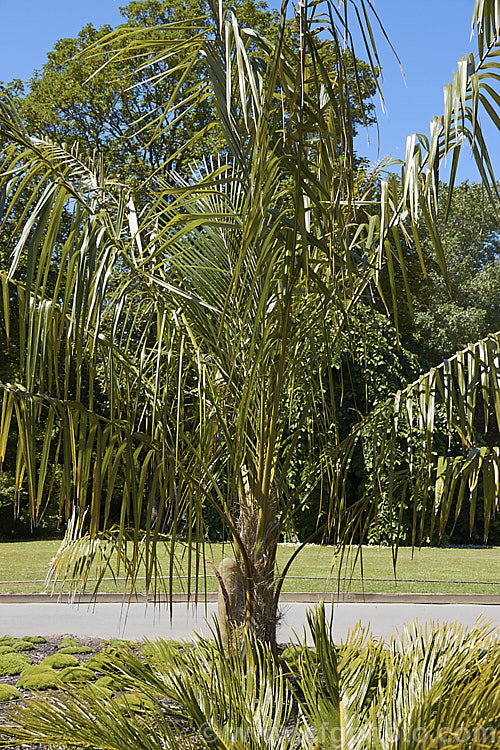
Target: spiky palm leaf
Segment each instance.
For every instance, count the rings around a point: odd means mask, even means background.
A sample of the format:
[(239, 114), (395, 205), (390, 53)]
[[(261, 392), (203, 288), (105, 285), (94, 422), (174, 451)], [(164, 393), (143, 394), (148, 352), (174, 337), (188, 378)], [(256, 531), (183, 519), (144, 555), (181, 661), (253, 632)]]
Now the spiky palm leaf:
[[(188, 644), (181, 650), (166, 641), (149, 642), (144, 649), (146, 660), (127, 650), (100, 657), (99, 669), (112, 680), (113, 688), (118, 695), (114, 698), (91, 683), (77, 691), (69, 689), (30, 701), (7, 718), (3, 735), (25, 740), (33, 739), (68, 746), (122, 748), (137, 746), (148, 748), (193, 746), (219, 748), (223, 750), (281, 748), (294, 747), (294, 732), (287, 729), (292, 709), (292, 697), (284, 674), (277, 666), (270, 648), (256, 649), (248, 635), (244, 641), (242, 650), (235, 644), (228, 652), (216, 632), (216, 640), (197, 639), (196, 645)], [(106, 710), (113, 725), (107, 734), (101, 726)], [(145, 705), (134, 706), (133, 696), (146, 696)], [(91, 734), (92, 723), (96, 726), (95, 734)]]
[(285, 748), (350, 750), (449, 747), (493, 747), (498, 738), (500, 653), (495, 632), (483, 624), (466, 628), (457, 624), (410, 626), (387, 645), (373, 640), (359, 625), (341, 645), (335, 646), (323, 605), (308, 614), (311, 648), (305, 638), (296, 649), (299, 655), (292, 667), (285, 662), (276, 662), (268, 646), (257, 647), (247, 634), (241, 646), (225, 648), (217, 632), (215, 640), (199, 638), (182, 646), (161, 640), (144, 645), (142, 658), (127, 649), (102, 655), (94, 666), (110, 678), (115, 697), (93, 683), (75, 690), (67, 689), (31, 699), (7, 712), (0, 734), (0, 742), (33, 741), (72, 747), (125, 749), (133, 745), (147, 748), (195, 746), (229, 750)]
[[(496, 437), (500, 429), (500, 334), (496, 333), (465, 348), (425, 374), (389, 400), (355, 427), (340, 449), (338, 456), (341, 478), (357, 444), (361, 443), (366, 456), (373, 468), (371, 480), (367, 487), (367, 495), (386, 497), (391, 512), (396, 510), (397, 498), (406, 493), (420, 500), (421, 506), (413, 527), (413, 544), (422, 543), (425, 533), (441, 538), (454, 506), (453, 519), (456, 524), (467, 493), (469, 501), (469, 525), (472, 532), (478, 498), (478, 482), (482, 476), (482, 505), (484, 512), (484, 533), (487, 538), (490, 521), (500, 506), (500, 449)], [(449, 440), (436, 437), (436, 423), (439, 418)], [(401, 455), (407, 459), (407, 466), (396, 470), (398, 459)], [(430, 518), (430, 527), (423, 526)]]

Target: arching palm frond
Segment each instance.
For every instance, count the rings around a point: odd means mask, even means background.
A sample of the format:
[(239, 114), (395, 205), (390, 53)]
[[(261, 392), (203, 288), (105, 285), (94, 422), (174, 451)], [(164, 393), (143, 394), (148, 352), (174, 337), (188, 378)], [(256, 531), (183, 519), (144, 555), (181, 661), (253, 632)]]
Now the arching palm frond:
[[(372, 470), (362, 508), (376, 512), (379, 501), (384, 498), (391, 514), (401, 517), (401, 497), (413, 497), (413, 544), (421, 544), (428, 535), (441, 538), (449, 521), (457, 522), (466, 497), (469, 510), (469, 524), (472, 531), (477, 508), (479, 481), (482, 477), (481, 503), (484, 515), (484, 534), (487, 539), (490, 522), (500, 507), (500, 446), (497, 441), (500, 430), (500, 334), (496, 333), (469, 346), (429, 371), (370, 414), (355, 427), (339, 451), (339, 472), (342, 477), (359, 441)], [(443, 433), (448, 435), (443, 442)]]

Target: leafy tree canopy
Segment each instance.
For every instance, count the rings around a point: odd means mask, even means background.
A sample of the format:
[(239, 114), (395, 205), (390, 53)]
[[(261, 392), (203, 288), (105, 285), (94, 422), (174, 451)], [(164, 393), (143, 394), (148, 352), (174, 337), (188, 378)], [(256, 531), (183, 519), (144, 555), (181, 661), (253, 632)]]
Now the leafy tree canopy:
[[(415, 297), (415, 319), (409, 341), (410, 346), (433, 365), (470, 343), (500, 329), (500, 206), (492, 204), (481, 185), (465, 182), (454, 189), (449, 216), (445, 220), (445, 208), (449, 192), (447, 186), (442, 185), (437, 222), (447, 263), (449, 284), (449, 292), (441, 275), (432, 267), (427, 279), (419, 278), (420, 283)], [(423, 232), (422, 244), (425, 251), (429, 255), (430, 238), (428, 232)]]
[[(221, 131), (214, 123), (214, 102), (211, 96), (198, 98), (193, 109), (187, 115), (181, 103), (173, 118), (183, 114), (175, 124), (170, 121), (165, 130), (164, 109), (180, 85), (186, 102), (202, 72), (196, 63), (189, 71), (181, 70), (182, 52), (170, 51), (166, 57), (158, 56), (152, 65), (150, 60), (155, 44), (162, 45), (186, 33), (186, 28), (204, 26), (209, 29), (213, 25), (206, 0), (135, 0), (120, 8), (125, 22), (113, 38), (112, 26), (95, 27), (90, 23), (74, 38), (61, 38), (47, 56), (47, 63), (26, 83), (16, 79), (4, 88), (14, 100), (19, 114), (30, 133), (72, 146), (78, 142), (82, 154), (91, 155), (94, 149), (103, 155), (117, 178), (136, 185), (169, 160), (175, 169), (185, 171), (187, 165), (217, 153), (224, 147)], [(351, 115), (355, 126), (373, 121), (373, 105), (370, 101), (376, 90), (374, 78), (368, 64), (354, 59), (348, 49), (342, 53), (351, 86)], [(263, 0), (237, 0), (233, 5), (240, 23), (271, 38), (277, 33), (279, 17), (277, 11), (269, 9)], [(337, 49), (333, 43), (325, 40), (321, 50), (325, 68), (334, 71)], [(287, 23), (286, 36), (298, 46), (297, 23), (291, 20)], [(132, 39), (137, 46), (137, 54), (131, 49), (125, 58), (119, 52)], [(203, 136), (186, 149), (186, 144), (198, 134)], [(140, 52), (144, 44), (148, 44), (148, 54)], [(98, 45), (108, 40), (113, 39), (103, 48)], [(127, 28), (127, 35), (119, 34), (122, 28)]]

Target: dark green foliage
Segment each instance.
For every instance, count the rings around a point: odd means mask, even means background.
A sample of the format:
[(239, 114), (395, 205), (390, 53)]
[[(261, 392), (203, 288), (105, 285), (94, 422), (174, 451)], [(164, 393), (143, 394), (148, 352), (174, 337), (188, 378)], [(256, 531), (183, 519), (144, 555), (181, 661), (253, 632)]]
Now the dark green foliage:
[[(492, 205), (481, 185), (465, 182), (455, 188), (447, 217), (448, 186), (441, 183), (439, 209), (436, 225), (440, 232), (448, 269), (449, 288), (433, 264), (429, 263), (430, 273), (426, 279), (420, 270), (416, 264), (410, 276), (415, 306), (415, 318), (402, 328), (403, 344), (417, 353), (423, 360), (434, 365), (466, 345), (500, 329), (500, 204)], [(421, 227), (422, 250), (429, 259), (431, 242), (426, 229)]]
[[(342, 338), (341, 347), (336, 341), (335, 356), (330, 359), (321, 383), (311, 383), (311, 374), (316, 370), (307, 363), (327, 356), (328, 346), (333, 346), (328, 340), (312, 340), (310, 351), (304, 353), (303, 382), (297, 390), (295, 403), (292, 408), (290, 424), (292, 428), (302, 419), (301, 406), (304, 402), (302, 389), (315, 388), (318, 399), (326, 399), (331, 417), (329, 425), (316, 422), (315, 429), (324, 431), (320, 441), (311, 439), (311, 430), (306, 422), (302, 427), (303, 440), (299, 441), (294, 457), (290, 462), (289, 485), (291, 489), (299, 486), (320, 462), (319, 447), (324, 442), (329, 430), (335, 431), (339, 439), (344, 439), (357, 421), (387, 399), (389, 395), (417, 378), (421, 370), (417, 357), (398, 344), (395, 330), (388, 318), (360, 303), (353, 317), (352, 330)], [(317, 530), (316, 540), (333, 540), (336, 534), (328, 526), (328, 498), (331, 488), (323, 482), (305, 500), (301, 500), (303, 512), (296, 514), (294, 530), (302, 542)], [(346, 479), (349, 501), (353, 504), (360, 500), (365, 490), (365, 483), (371, 468), (359, 448), (353, 456)], [(368, 541), (380, 542), (378, 527), (384, 528), (387, 520), (381, 515), (366, 532)], [(326, 337), (332, 324), (326, 317), (325, 321)], [(401, 455), (400, 471), (406, 464), (406, 456)]]
[(62, 535), (56, 504), (54, 501), (40, 516), (38, 524), (34, 524), (29, 511), (26, 488), (23, 486), (16, 488), (15, 480), (12, 472), (7, 467), (15, 465), (15, 450), (7, 452), (3, 472), (0, 468), (0, 541), (16, 541), (37, 538), (54, 538)]
[[(470, 529), (469, 509), (464, 503), (456, 516), (457, 506), (457, 499), (458, 492), (456, 492), (453, 500), (451, 517), (446, 526), (445, 531), (441, 540), (441, 544), (446, 546), (463, 545), (487, 545), (496, 546), (500, 545), (500, 513), (498, 513), (489, 521), (488, 533), (487, 538), (485, 533), (484, 514), (483, 508), (480, 505), (477, 510), (474, 525), (471, 534)], [(483, 476), (478, 477), (478, 493), (480, 497), (483, 492)]]

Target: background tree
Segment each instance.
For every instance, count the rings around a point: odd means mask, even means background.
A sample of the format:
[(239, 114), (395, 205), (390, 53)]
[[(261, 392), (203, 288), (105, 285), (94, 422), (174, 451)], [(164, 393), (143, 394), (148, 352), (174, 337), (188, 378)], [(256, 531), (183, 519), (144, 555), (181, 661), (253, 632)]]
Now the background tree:
[[(390, 395), (418, 377), (422, 370), (417, 357), (398, 344), (395, 329), (388, 318), (364, 303), (360, 303), (352, 317), (349, 331), (344, 331), (338, 340), (331, 340), (332, 356), (319, 383), (316, 370), (309, 367), (307, 360), (303, 362), (303, 378), (316, 394), (318, 409), (322, 397), (331, 392), (327, 382), (332, 381), (335, 401), (332, 407), (340, 441), (345, 439), (362, 414), (366, 416), (378, 406), (386, 402)], [(302, 510), (296, 514), (293, 530), (300, 541), (307, 540), (317, 529), (319, 538), (328, 518), (327, 488), (322, 482), (304, 497), (301, 496), (297, 504)], [(315, 470), (319, 461), (322, 441), (311, 439), (311, 432), (303, 428), (302, 438), (298, 442), (290, 463), (288, 482), (293, 487), (299, 487), (306, 476)], [(362, 450), (358, 448), (349, 466), (346, 481), (348, 498), (351, 505), (362, 501), (367, 479), (368, 467)], [(390, 518), (380, 509), (366, 540), (389, 543), (392, 539)], [(299, 396), (294, 406), (295, 410), (290, 421), (297, 423), (301, 420), (301, 408), (306, 399)], [(411, 537), (411, 519), (405, 519), (405, 530), (399, 529), (399, 539), (407, 542)], [(326, 315), (325, 326), (334, 332), (335, 327)], [(323, 538), (335, 543), (335, 535), (322, 533)], [(320, 339), (315, 346), (322, 347), (324, 343)]]
[[(441, 185), (437, 224), (439, 228), (448, 271), (449, 289), (433, 269), (426, 280), (419, 275), (419, 289), (415, 298), (415, 322), (405, 343), (433, 366), (469, 343), (500, 329), (500, 214), (498, 202), (494, 205), (489, 201), (482, 186), (465, 182), (455, 188), (446, 220), (445, 214), (448, 197), (447, 185)], [(430, 242), (428, 234), (424, 230), (421, 240), (423, 250), (428, 254)]]
[[(402, 348), (417, 354), (422, 373), (431, 365), (435, 366), (458, 350), (465, 351), (471, 342), (485, 337), (500, 328), (498, 312), (498, 285), (499, 273), (498, 234), (499, 224), (498, 201), (492, 201), (483, 185), (464, 183), (450, 191), (446, 184), (439, 184), (435, 227), (439, 230), (440, 241), (447, 268), (446, 281), (433, 257), (433, 240), (430, 230), (422, 220), (419, 225), (418, 247), (425, 260), (426, 272), (422, 270), (414, 238), (407, 246), (394, 244), (394, 253), (404, 253), (407, 272), (406, 289), (410, 290), (411, 306), (406, 298), (404, 273), (396, 267), (392, 270), (398, 283), (396, 306), (391, 298), (389, 268), (383, 271), (381, 283), (385, 302), (378, 301), (378, 309), (383, 313), (387, 308), (396, 309), (399, 338)], [(471, 527), (468, 508), (462, 504), (459, 493), (455, 487), (450, 521), (441, 532), (441, 543), (470, 543), (480, 544), (485, 542), (484, 521), (481, 508), (477, 512), (475, 526)], [(395, 530), (400, 538), (412, 539), (413, 513), (406, 502), (393, 509), (393, 519), (385, 502), (380, 505), (377, 522), (369, 535), (388, 543)], [(447, 444), (450, 454), (458, 458), (462, 449), (460, 440), (449, 438), (444, 410), (440, 406), (436, 412), (434, 428), (443, 446)], [(480, 444), (499, 445), (500, 437), (491, 419), (486, 427), (484, 420), (478, 415), (473, 429)], [(488, 541), (495, 544), (500, 530), (498, 520), (491, 519)], [(397, 461), (400, 471), (406, 463), (404, 450)], [(431, 525), (427, 521), (423, 538), (429, 541)], [(485, 492), (481, 475), (478, 480), (478, 496)]]
[[(113, 30), (109, 25), (97, 29), (90, 23), (74, 38), (61, 39), (47, 55), (47, 62), (27, 83), (17, 80), (4, 87), (15, 103), (17, 111), (30, 133), (72, 146), (78, 142), (81, 155), (91, 156), (95, 149), (104, 156), (113, 176), (137, 186), (156, 169), (163, 168), (168, 160), (172, 168), (184, 172), (224, 148), (223, 136), (214, 116), (214, 97), (209, 94), (197, 98), (192, 107), (185, 111), (197, 79), (202, 73), (202, 66), (194, 60), (190, 70), (185, 70), (174, 43), (165, 57), (154, 55), (155, 48), (188, 33), (191, 27), (201, 33), (214, 28), (207, 0), (136, 0), (120, 8), (126, 33), (115, 34), (112, 42), (103, 47), (98, 44), (108, 39)], [(336, 55), (341, 54), (349, 79), (349, 103), (353, 127), (374, 122), (371, 99), (376, 89), (374, 77), (369, 65), (353, 58), (349, 50), (341, 53), (328, 39), (321, 42), (325, 70), (334, 71)], [(271, 38), (278, 28), (279, 14), (261, 0), (239, 0), (233, 5), (238, 15), (239, 23)], [(298, 30), (293, 19), (286, 24), (286, 35), (294, 45), (298, 45)], [(165, 107), (175, 93), (176, 107), (170, 111), (168, 128), (164, 119)], [(150, 50), (139, 59), (133, 49), (146, 43)], [(126, 55), (120, 54), (131, 38), (133, 42)]]

